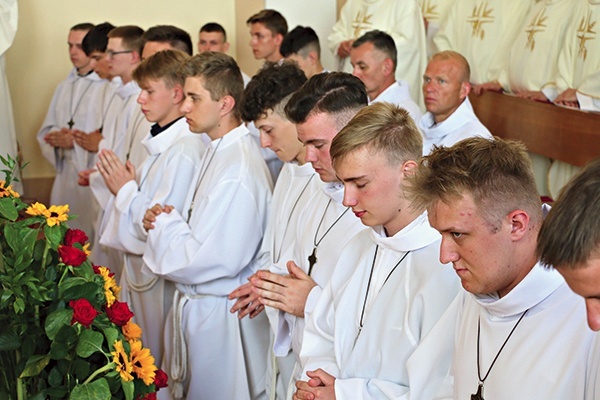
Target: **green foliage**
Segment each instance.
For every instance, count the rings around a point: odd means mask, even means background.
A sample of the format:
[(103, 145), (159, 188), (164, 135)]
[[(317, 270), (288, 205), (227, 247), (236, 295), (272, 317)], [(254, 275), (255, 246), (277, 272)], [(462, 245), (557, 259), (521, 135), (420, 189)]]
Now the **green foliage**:
[[(126, 382), (117, 370), (112, 354), (116, 341), (123, 342), (127, 359), (131, 358), (131, 349), (121, 328), (110, 321), (105, 310), (112, 303), (119, 289), (107, 270), (101, 269), (106, 275), (99, 275), (88, 259), (79, 265), (70, 265), (60, 247), (72, 247), (71, 251), (85, 251), (89, 245), (83, 232), (70, 230), (64, 220), (51, 219), (62, 212), (53, 206), (48, 209), (39, 203), (29, 206), (23, 203), (18, 194), (9, 186), (17, 164), (13, 159), (0, 157), (6, 168), (1, 170), (7, 178), (0, 182), (0, 399), (129, 399), (133, 399), (155, 391), (154, 385), (145, 385), (140, 377), (134, 375), (134, 380)], [(77, 235), (78, 241), (65, 242), (66, 235)], [(74, 307), (83, 303), (84, 307), (78, 311)]]

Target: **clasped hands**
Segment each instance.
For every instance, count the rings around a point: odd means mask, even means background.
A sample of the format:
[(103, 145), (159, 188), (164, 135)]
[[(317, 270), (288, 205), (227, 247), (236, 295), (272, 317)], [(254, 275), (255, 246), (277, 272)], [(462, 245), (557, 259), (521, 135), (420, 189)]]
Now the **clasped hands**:
[(267, 270), (261, 270), (248, 278), (249, 282), (234, 290), (228, 296), (230, 300), (237, 299), (230, 312), (237, 312), (240, 319), (248, 315), (253, 318), (262, 312), (266, 305), (299, 317), (304, 317), (304, 309), (309, 293), (316, 284), (313, 279), (292, 261), (287, 261), (288, 275), (280, 275)]

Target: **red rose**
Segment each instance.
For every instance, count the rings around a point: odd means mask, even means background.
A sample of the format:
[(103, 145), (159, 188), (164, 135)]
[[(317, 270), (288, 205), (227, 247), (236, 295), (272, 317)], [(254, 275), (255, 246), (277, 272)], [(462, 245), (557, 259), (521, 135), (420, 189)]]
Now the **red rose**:
[(59, 256), (63, 263), (73, 266), (78, 266), (82, 264), (88, 258), (85, 252), (81, 250), (74, 247), (61, 245), (58, 249)]
[(83, 247), (88, 240), (88, 239), (87, 235), (81, 230), (77, 229), (68, 229), (65, 235), (63, 243), (67, 246), (71, 246), (76, 243), (80, 243)]
[(101, 266), (96, 265), (92, 265), (93, 271), (95, 274), (100, 275), (100, 273), (99, 269)]
[(120, 302), (116, 299), (112, 306), (106, 309), (107, 315), (111, 322), (115, 324), (120, 327), (126, 324), (134, 315), (129, 308), (126, 302)]
[(98, 314), (100, 314), (91, 304), (87, 299), (83, 298), (76, 300), (70, 300), (69, 305), (73, 310), (73, 316), (71, 322), (72, 326), (75, 322), (79, 322), (82, 325), (88, 328)]
[(161, 369), (158, 369), (155, 374), (155, 377), (154, 384), (157, 390), (162, 389), (160, 388), (168, 387), (168, 377), (166, 373)]

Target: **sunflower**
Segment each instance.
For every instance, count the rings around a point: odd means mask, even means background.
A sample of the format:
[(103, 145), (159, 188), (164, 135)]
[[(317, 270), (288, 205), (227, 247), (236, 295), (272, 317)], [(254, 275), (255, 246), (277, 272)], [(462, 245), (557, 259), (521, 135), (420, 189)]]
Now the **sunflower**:
[(44, 204), (37, 202), (35, 202), (25, 210), (28, 215), (35, 216), (43, 216), (47, 218), (51, 216), (50, 215), (49, 211)]
[[(117, 285), (115, 279), (111, 274), (109, 269), (101, 266), (102, 267), (98, 267), (98, 273), (102, 276), (104, 280), (104, 284), (103, 288), (107, 303), (107, 307), (111, 307), (116, 299), (118, 301), (118, 296), (120, 292), (121, 288)], [(85, 252), (85, 245), (84, 250)]]
[(133, 366), (133, 370), (138, 378), (142, 379), (147, 386), (151, 385), (154, 381), (157, 368), (154, 364), (155, 360), (148, 348), (142, 348), (142, 344), (140, 340), (130, 341), (131, 349), (131, 362)]
[(48, 210), (44, 204), (37, 202), (30, 206), (26, 209), (26, 213), (33, 216), (45, 216), (47, 225), (51, 227), (55, 225), (60, 225), (60, 223), (68, 220), (69, 205), (55, 206), (51, 206)]
[(131, 373), (133, 372), (133, 368), (132, 364), (129, 360), (124, 348), (121, 340), (115, 340), (114, 347), (114, 351), (110, 353), (113, 355), (113, 361), (116, 365), (116, 369), (119, 373), (122, 379), (126, 382), (132, 381), (134, 379)]
[(7, 197), (12, 197), (19, 198), (20, 196), (18, 192), (14, 191), (10, 185), (9, 186), (5, 186), (5, 181), (1, 180), (0, 181), (0, 198)]
[(49, 215), (46, 220), (48, 226), (60, 225), (60, 223), (68, 220), (69, 204), (65, 205), (59, 206), (52, 205), (48, 210)]
[(131, 342), (140, 339), (142, 334), (142, 330), (141, 330), (140, 326), (135, 323), (130, 319), (126, 324), (122, 326), (122, 332), (126, 339)]

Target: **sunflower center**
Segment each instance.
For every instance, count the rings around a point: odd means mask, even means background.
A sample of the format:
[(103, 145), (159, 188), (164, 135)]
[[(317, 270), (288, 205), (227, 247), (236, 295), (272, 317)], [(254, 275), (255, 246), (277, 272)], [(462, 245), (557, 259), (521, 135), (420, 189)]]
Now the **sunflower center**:
[(55, 212), (51, 212), (50, 215), (51, 218), (55, 218), (59, 216), (59, 214)]

